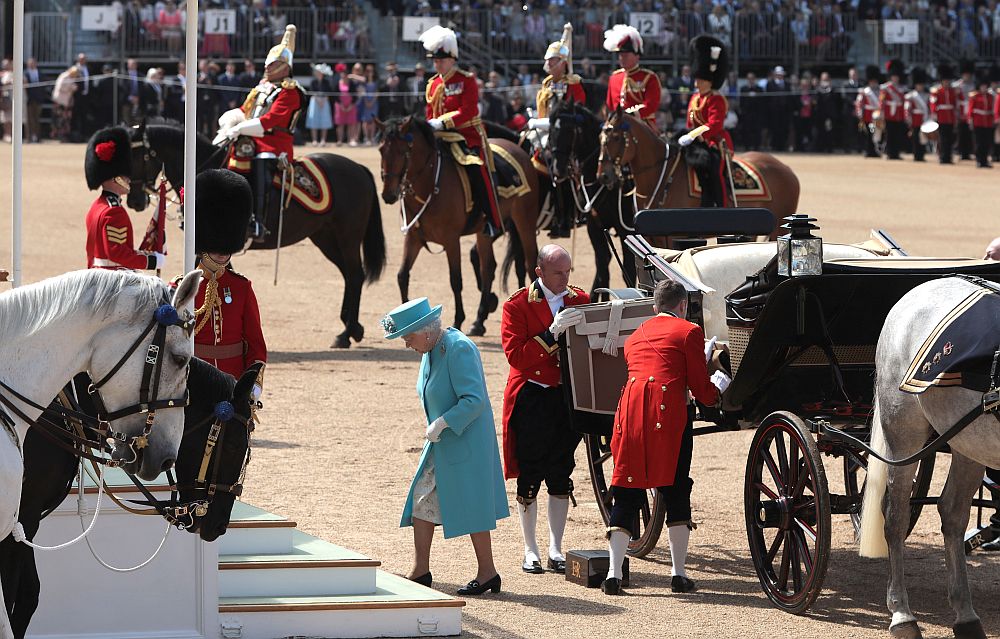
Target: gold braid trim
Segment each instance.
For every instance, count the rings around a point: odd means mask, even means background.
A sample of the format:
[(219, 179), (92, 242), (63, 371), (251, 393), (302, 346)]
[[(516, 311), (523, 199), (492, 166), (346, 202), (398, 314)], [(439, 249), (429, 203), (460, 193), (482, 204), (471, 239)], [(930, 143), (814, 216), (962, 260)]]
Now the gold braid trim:
[[(222, 301), (218, 294), (218, 274), (224, 271), (226, 264), (219, 264), (210, 258), (207, 254), (202, 254), (199, 266), (207, 280), (204, 301), (203, 305), (195, 311), (195, 317), (199, 319), (195, 329), (195, 334), (199, 333), (217, 308), (221, 309)], [(218, 330), (221, 334), (223, 317), (220, 311)]]

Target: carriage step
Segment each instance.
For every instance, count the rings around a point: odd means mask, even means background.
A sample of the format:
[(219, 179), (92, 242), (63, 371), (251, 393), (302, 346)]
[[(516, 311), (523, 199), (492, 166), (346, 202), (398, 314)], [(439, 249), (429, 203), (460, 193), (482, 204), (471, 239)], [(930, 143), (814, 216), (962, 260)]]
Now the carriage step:
[(461, 610), (465, 602), (383, 571), (377, 571), (376, 588), (372, 594), (348, 594), (336, 596), (219, 597), (220, 624), (225, 636), (238, 636), (242, 639), (268, 639), (292, 634), (299, 636), (338, 637), (411, 636), (434, 636), (457, 635), (461, 632)]
[(862, 502), (862, 495), (847, 495), (829, 494), (830, 504), (830, 510), (832, 514), (847, 514), (852, 515), (860, 513)]
[(293, 549), (293, 535), (296, 526), (295, 522), (238, 500), (234, 505), (227, 533), (217, 540), (219, 555), (254, 555), (292, 553)]
[(287, 553), (261, 554), (228, 554), (219, 556), (219, 596), (224, 597), (253, 597), (271, 595), (298, 597), (375, 593), (376, 569), (382, 563), (357, 553), (294, 530), (292, 534), (292, 551)]

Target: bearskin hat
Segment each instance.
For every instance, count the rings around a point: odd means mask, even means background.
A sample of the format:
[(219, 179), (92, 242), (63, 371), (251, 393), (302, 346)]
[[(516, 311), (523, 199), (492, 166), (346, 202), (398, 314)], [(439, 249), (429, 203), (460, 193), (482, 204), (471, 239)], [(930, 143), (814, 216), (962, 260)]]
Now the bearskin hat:
[(966, 59), (962, 59), (959, 66), (961, 74), (975, 74), (976, 69), (974, 60)]
[(911, 69), (910, 74), (910, 80), (913, 85), (920, 84), (926, 84), (928, 79), (927, 74), (921, 67), (917, 66)]
[(955, 76), (954, 75), (954, 71), (951, 65), (946, 63), (940, 63), (937, 67), (937, 73), (939, 81), (953, 80)]
[(880, 70), (877, 66), (873, 65), (868, 65), (866, 68), (866, 81), (869, 82), (876, 81), (881, 82), (881, 74)]
[(991, 82), (1000, 82), (1000, 66), (995, 61), (991, 66), (989, 70), (989, 74)]
[(897, 76), (901, 78), (905, 76), (905, 68), (903, 62), (898, 59), (892, 59), (886, 63), (886, 72), (887, 76)]
[(710, 81), (713, 89), (718, 90), (726, 80), (729, 68), (728, 52), (722, 41), (709, 35), (701, 35), (692, 40), (690, 47), (690, 51), (692, 67), (692, 74), (695, 78)]
[(196, 181), (195, 209), (197, 217), (195, 232), (195, 249), (197, 253), (208, 252), (226, 254), (236, 253), (244, 249), (250, 217), (254, 206), (251, 188), (247, 180), (240, 174), (222, 169), (212, 169), (198, 174)]
[(123, 127), (109, 127), (97, 131), (88, 142), (85, 158), (85, 172), (88, 188), (92, 190), (98, 189), (104, 181), (121, 176), (131, 176), (131, 141), (129, 131)]
[(991, 83), (991, 75), (988, 69), (982, 69), (976, 76), (976, 84), (977, 88), (981, 87), (986, 86), (988, 87)]
[(643, 41), (640, 32), (630, 25), (617, 24), (604, 33), (605, 39), (603, 46), (606, 51), (614, 53), (625, 52), (631, 52), (639, 55), (643, 55)]

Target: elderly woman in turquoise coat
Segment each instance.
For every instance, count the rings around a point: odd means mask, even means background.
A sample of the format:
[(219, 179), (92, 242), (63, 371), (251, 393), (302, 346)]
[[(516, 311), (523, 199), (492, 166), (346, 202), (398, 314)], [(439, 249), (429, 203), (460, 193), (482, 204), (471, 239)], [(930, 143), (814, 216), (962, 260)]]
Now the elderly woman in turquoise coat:
[(426, 297), (402, 304), (382, 319), (386, 339), (403, 338), (407, 347), (422, 354), (416, 388), (427, 419), (426, 442), (404, 507), (400, 527), (413, 526), (415, 558), (409, 579), (427, 586), (431, 586), (430, 553), (435, 527), (441, 525), (446, 539), (470, 534), (478, 565), (477, 576), (457, 592), (461, 595), (478, 595), (487, 591), (500, 592), (501, 580), (493, 561), (490, 531), (494, 530), (498, 520), (509, 516), (492, 408), (488, 396), (480, 354), (475, 344), (457, 329), (442, 327), (440, 317), (442, 306), (431, 307)]

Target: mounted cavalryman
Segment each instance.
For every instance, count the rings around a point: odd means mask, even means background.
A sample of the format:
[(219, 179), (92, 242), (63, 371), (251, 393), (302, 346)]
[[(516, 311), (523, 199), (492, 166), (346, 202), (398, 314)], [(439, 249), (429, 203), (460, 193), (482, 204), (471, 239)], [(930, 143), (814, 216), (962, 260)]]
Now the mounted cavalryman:
[[(295, 25), (287, 25), (282, 41), (270, 50), (265, 61), (264, 78), (249, 94), (238, 112), (242, 112), (242, 120), (224, 132), (224, 136), (235, 141), (230, 150), (227, 166), (232, 170), (252, 177), (251, 183), (255, 196), (250, 235), (255, 243), (264, 243), (266, 234), (266, 217), (274, 172), (282, 155), (290, 163), (293, 158), (294, 129), (305, 101), (303, 91), (291, 77), (296, 29)], [(219, 118), (224, 122), (232, 111)]]
[(85, 174), (89, 190), (101, 189), (101, 193), (93, 203), (86, 217), (88, 268), (121, 269), (158, 269), (163, 267), (165, 254), (135, 250), (132, 224), (120, 198), (129, 192), (131, 168), (131, 142), (129, 132), (123, 127), (104, 128), (95, 133), (88, 143), (85, 159)]
[(627, 112), (634, 115), (658, 132), (655, 117), (660, 105), (661, 87), (657, 74), (647, 69), (639, 67), (639, 59), (643, 52), (643, 41), (637, 29), (628, 25), (619, 24), (605, 32), (604, 49), (618, 55), (618, 61), (621, 67), (612, 74), (609, 80), (606, 101), (606, 108), (609, 114), (620, 106)]

